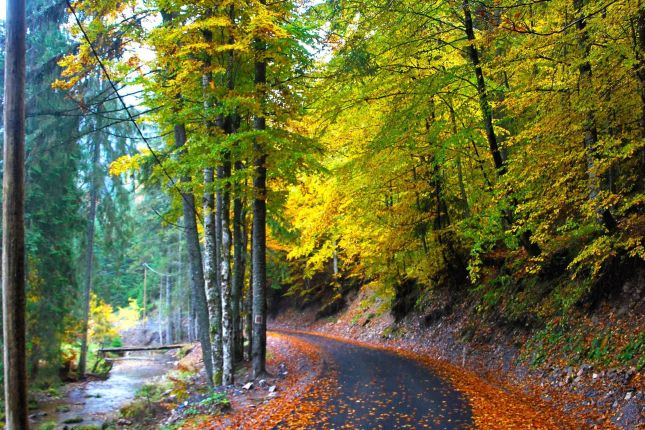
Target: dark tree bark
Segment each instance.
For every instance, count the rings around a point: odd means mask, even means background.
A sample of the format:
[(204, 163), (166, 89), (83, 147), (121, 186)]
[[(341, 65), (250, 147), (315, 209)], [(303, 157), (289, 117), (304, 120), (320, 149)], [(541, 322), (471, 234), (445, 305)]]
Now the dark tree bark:
[[(176, 288), (179, 294), (183, 294), (183, 259), (181, 243), (182, 243), (182, 229), (177, 229), (177, 277)], [(175, 326), (176, 332), (176, 338), (179, 342), (184, 340), (183, 329), (183, 305), (181, 302), (177, 309), (176, 316)]]
[[(254, 198), (253, 202), (252, 257), (253, 294), (252, 313), (253, 317), (252, 346), (252, 362), (253, 376), (256, 378), (266, 373), (266, 205), (267, 191), (266, 184), (267, 170), (266, 166), (267, 156), (262, 136), (255, 138), (254, 149), (254, 163), (255, 173), (253, 181)], [(262, 110), (264, 105), (267, 66), (265, 60), (266, 44), (262, 41), (256, 39), (255, 44), (256, 55), (255, 70), (255, 83)], [(254, 118), (254, 129), (260, 132), (266, 130), (266, 119), (263, 111), (259, 111)], [(261, 4), (266, 4), (266, 0), (261, 0)]]
[(6, 430), (28, 430), (28, 420), (26, 355), (25, 292), (24, 196), (25, 104), (25, 86), (26, 72), (25, 51), (26, 47), (25, 0), (8, 0), (6, 21), (4, 112), (3, 205), (2, 260), (4, 387), (6, 422)]
[[(641, 139), (645, 142), (645, 8), (640, 6), (636, 24), (634, 31), (634, 42), (636, 54), (636, 60), (638, 61), (636, 73), (640, 84), (639, 93), (641, 102), (640, 135)], [(638, 170), (638, 175), (637, 190), (641, 192), (645, 191), (645, 147), (639, 151)]]
[[(476, 84), (481, 112), (490, 152), (493, 159), (494, 165), (498, 176), (503, 176), (506, 172), (506, 167), (501, 153), (499, 147), (493, 124), (493, 114), (479, 57), (479, 53), (475, 44), (475, 36), (471, 11), (470, 10), (469, 0), (464, 0), (462, 4), (464, 16), (465, 33), (469, 42), (467, 49), (468, 56), (474, 69), (476, 80)], [(538, 256), (541, 252), (540, 247), (531, 240), (532, 233), (529, 231), (524, 231), (519, 238), (522, 245), (530, 256)], [(508, 210), (503, 214), (505, 220), (509, 225), (513, 224), (513, 210)]]
[(474, 69), (476, 80), (476, 85), (479, 99), (480, 109), (483, 119), (485, 132), (489, 146), (489, 150), (493, 159), (494, 165), (499, 175), (505, 174), (505, 168), (503, 160), (498, 144), (493, 125), (493, 116), (482, 68), (480, 62), (479, 53), (475, 44), (475, 37), (472, 16), (468, 0), (464, 0), (463, 5), (465, 30), (467, 38), (469, 42), (467, 49), (468, 56)]
[(81, 347), (79, 357), (78, 372), (78, 376), (82, 378), (86, 375), (86, 369), (88, 342), (88, 331), (90, 307), (90, 300), (92, 287), (93, 265), (94, 256), (93, 250), (95, 231), (96, 208), (97, 204), (99, 184), (98, 181), (99, 177), (100, 143), (95, 137), (92, 159), (92, 168), (90, 186), (89, 204), (87, 221), (86, 242), (85, 269), (84, 289), (83, 298), (83, 316), (81, 338)]
[[(235, 352), (235, 334), (236, 320), (233, 314), (233, 297), (230, 260), (231, 256), (231, 228), (230, 211), (231, 187), (230, 183), (231, 175), (231, 153), (225, 148), (222, 164), (218, 169), (219, 189), (222, 197), (221, 218), (221, 229), (222, 233), (220, 269), (222, 300), (222, 344), (223, 366), (223, 385), (229, 385), (233, 383)], [(234, 50), (228, 50), (226, 60), (226, 81), (229, 92), (233, 92), (235, 87), (234, 66)], [(224, 132), (228, 135), (234, 134), (236, 130), (236, 113), (230, 113), (225, 117)], [(232, 4), (228, 9), (228, 14), (231, 22), (235, 23), (235, 10)], [(228, 45), (233, 45), (235, 40), (231, 31), (228, 37)]]
[[(241, 315), (241, 297), (243, 286), (246, 267), (246, 250), (245, 213), (244, 202), (242, 198), (243, 189), (238, 179), (234, 185), (233, 192), (234, 196), (233, 207), (233, 271), (231, 291), (231, 315), (234, 326), (233, 330), (234, 354), (234, 360), (243, 360), (243, 339)], [(228, 84), (229, 90), (233, 90), (235, 85), (234, 74), (234, 51), (228, 52)], [(231, 128), (229, 132), (234, 133), (239, 125), (239, 116), (235, 113), (231, 119)], [(242, 172), (245, 167), (243, 162), (238, 160), (234, 163), (236, 172)], [(234, 10), (232, 5), (229, 12), (232, 20), (234, 19)], [(232, 36), (228, 39), (230, 44), (236, 42)]]
[[(184, 223), (186, 234), (186, 242), (189, 259), (190, 279), (191, 289), (193, 292), (195, 300), (195, 310), (198, 323), (198, 335), (202, 349), (203, 359), (209, 385), (213, 386), (213, 363), (211, 345), (209, 331), (209, 319), (206, 295), (204, 285), (204, 277), (201, 252), (197, 228), (195, 199), (193, 194), (184, 192), (181, 196), (183, 209)], [(176, 125), (174, 128), (175, 146), (180, 149), (186, 143), (186, 131), (184, 125)], [(190, 178), (185, 176), (181, 178), (181, 182), (190, 182)]]
[(196, 308), (195, 303), (196, 301), (194, 291), (190, 285), (189, 287), (189, 301), (188, 324), (188, 337), (191, 342), (197, 339), (196, 316)]
[[(470, 218), (470, 210), (467, 193), (466, 193), (462, 169), (461, 155), (458, 151), (456, 160), (458, 180), (460, 195), (463, 207), (463, 214), (464, 218)], [(451, 124), (453, 135), (457, 136), (457, 126), (455, 112), (451, 102), (448, 107), (449, 108)]]
[[(246, 360), (251, 361), (252, 355), (252, 345), (253, 341), (252, 328), (253, 290), (253, 278), (252, 257), (251, 255), (250, 261), (249, 280), (244, 299), (245, 314), (244, 323), (244, 327), (246, 342), (244, 354)], [(249, 254), (252, 253), (253, 246), (252, 231), (252, 227), (251, 225), (250, 245)]]
[[(598, 141), (598, 134), (596, 124), (596, 117), (595, 112), (592, 106), (588, 106), (588, 110), (585, 114), (585, 118), (583, 124), (584, 137), (583, 142), (584, 147), (587, 152), (587, 163), (589, 187), (589, 198), (592, 202), (597, 201), (600, 190), (600, 179), (595, 171), (596, 159), (596, 148)], [(578, 67), (580, 78), (580, 89), (582, 93), (593, 91), (592, 84), (592, 69), (591, 64), (588, 60), (590, 49), (586, 27), (586, 19), (582, 18), (583, 12), (584, 0), (573, 0), (573, 6), (577, 16), (576, 27), (578, 31), (578, 43), (584, 60)], [(612, 231), (617, 228), (617, 224), (610, 210), (597, 207), (596, 210), (600, 220), (608, 231)]]
[(166, 321), (165, 319), (166, 327), (166, 342), (170, 344), (173, 343), (173, 328), (172, 295), (172, 285), (171, 276), (167, 276), (165, 286), (165, 305)]
[[(242, 293), (246, 267), (246, 241), (244, 203), (241, 196), (241, 188), (238, 183), (234, 191), (235, 196), (233, 204), (233, 238), (234, 260), (234, 270), (232, 282), (232, 318), (235, 325), (235, 331), (234, 335), (235, 343), (234, 347), (235, 351), (235, 359), (240, 361), (243, 357), (243, 347), (244, 339), (242, 331), (241, 308)], [(237, 171), (243, 170), (243, 163), (236, 161), (235, 166)]]
[[(645, 142), (645, 7), (641, 6), (639, 10), (637, 22), (636, 39), (635, 43), (638, 63), (637, 68), (637, 75), (640, 85), (641, 114), (640, 123), (640, 136)], [(639, 192), (645, 191), (645, 147), (639, 151), (639, 169), (638, 178), (639, 176), (638, 187)]]

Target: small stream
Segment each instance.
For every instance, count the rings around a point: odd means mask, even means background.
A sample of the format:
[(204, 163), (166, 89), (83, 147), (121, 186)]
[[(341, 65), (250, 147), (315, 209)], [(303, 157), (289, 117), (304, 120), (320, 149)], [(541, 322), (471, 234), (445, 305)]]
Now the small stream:
[(136, 359), (116, 361), (107, 380), (94, 380), (67, 384), (63, 390), (63, 395), (58, 399), (47, 399), (39, 403), (39, 409), (31, 415), (32, 426), (37, 429), (40, 424), (54, 421), (60, 424), (57, 429), (65, 427), (64, 421), (79, 417), (84, 418), (82, 422), (74, 424), (67, 424), (70, 429), (82, 425), (95, 425), (99, 426), (107, 420), (118, 416), (119, 409), (133, 400), (137, 392), (143, 385), (161, 377), (173, 367), (174, 361), (170, 355), (162, 353), (152, 353), (148, 355), (137, 354)]

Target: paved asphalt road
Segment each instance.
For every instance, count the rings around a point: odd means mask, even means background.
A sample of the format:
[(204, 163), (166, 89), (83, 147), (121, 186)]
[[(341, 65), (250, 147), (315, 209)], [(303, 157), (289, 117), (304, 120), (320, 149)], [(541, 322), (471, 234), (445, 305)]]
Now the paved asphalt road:
[[(430, 370), (417, 362), (386, 351), (367, 348), (310, 334), (286, 334), (296, 337), (321, 348), (326, 365), (323, 376), (332, 377), (327, 395), (315, 394), (308, 401), (320, 403), (322, 397), (322, 407), (319, 414), (321, 421), (313, 429), (426, 429), (446, 430), (472, 428), (471, 410), (464, 396)], [(289, 428), (283, 425), (275, 428)]]

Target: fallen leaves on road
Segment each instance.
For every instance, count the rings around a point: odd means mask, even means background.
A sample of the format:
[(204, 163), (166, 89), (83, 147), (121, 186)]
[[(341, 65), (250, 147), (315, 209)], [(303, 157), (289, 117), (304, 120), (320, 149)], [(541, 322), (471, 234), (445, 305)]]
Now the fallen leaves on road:
[(494, 386), (485, 381), (472, 372), (439, 360), (399, 348), (370, 344), (327, 334), (303, 332), (295, 330), (285, 330), (284, 333), (305, 334), (314, 335), (367, 348), (393, 352), (430, 367), (440, 376), (451, 382), (455, 388), (466, 395), (472, 408), (473, 420), (477, 429), (484, 430), (523, 429), (547, 430), (566, 429), (576, 430), (584, 427), (583, 423), (573, 422), (572, 418), (552, 408), (542, 400), (530, 397), (525, 394)]

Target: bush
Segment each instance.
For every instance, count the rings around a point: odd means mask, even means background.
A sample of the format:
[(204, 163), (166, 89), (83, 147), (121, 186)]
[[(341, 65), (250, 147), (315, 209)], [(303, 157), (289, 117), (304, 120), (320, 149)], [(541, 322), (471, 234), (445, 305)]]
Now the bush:
[(123, 346), (123, 343), (121, 338), (119, 337), (121, 336), (116, 336), (112, 338), (111, 343), (111, 347), (118, 348)]

